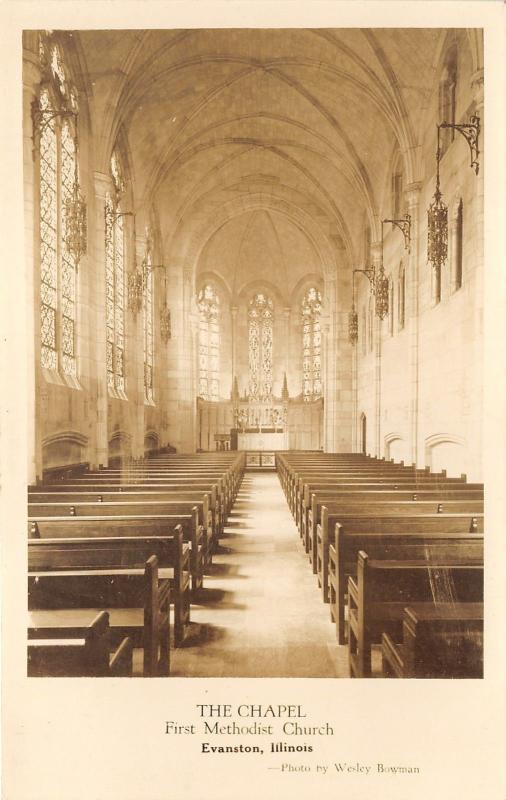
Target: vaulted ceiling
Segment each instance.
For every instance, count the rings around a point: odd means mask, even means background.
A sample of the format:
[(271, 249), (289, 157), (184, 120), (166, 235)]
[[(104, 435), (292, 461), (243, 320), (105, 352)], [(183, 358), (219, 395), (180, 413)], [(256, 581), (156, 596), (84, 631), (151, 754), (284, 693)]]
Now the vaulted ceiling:
[(100, 158), (105, 166), (117, 136), (122, 131), (127, 142), (137, 205), (156, 199), (165, 248), (181, 260), (200, 263), (200, 270), (221, 269), (224, 282), (238, 290), (245, 277), (234, 273), (238, 265), (260, 262), (290, 290), (303, 272), (330, 269), (343, 257), (349, 265), (358, 260), (366, 219), (374, 233), (389, 189), (392, 160), (397, 150), (403, 153), (406, 182), (419, 179), (420, 149), (438, 61), (446, 33), (438, 29), (271, 29), (111, 31), (81, 31), (76, 35), (89, 80), (88, 91), (95, 142), (101, 142)]

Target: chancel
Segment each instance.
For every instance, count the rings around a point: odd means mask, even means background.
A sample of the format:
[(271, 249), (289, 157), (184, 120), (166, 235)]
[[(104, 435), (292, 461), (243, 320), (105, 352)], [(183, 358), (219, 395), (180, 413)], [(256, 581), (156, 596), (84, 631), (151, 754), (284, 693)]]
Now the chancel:
[[(25, 245), (29, 305), (28, 602), (27, 662), (29, 676), (480, 678), (483, 668), (483, 503), (482, 436), (484, 83), (482, 30), (459, 28), (217, 29), (29, 30), (23, 35), (23, 126)], [(299, 716), (288, 702), (276, 709), (244, 704), (238, 716)], [(186, 725), (174, 719), (167, 733)]]

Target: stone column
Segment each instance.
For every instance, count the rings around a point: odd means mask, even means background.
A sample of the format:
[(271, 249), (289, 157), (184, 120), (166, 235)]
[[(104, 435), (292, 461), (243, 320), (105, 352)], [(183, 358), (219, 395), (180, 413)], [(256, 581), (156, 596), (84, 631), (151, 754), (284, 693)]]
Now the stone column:
[[(94, 446), (90, 448), (90, 461), (92, 467), (108, 464), (108, 399), (106, 353), (105, 264), (105, 201), (107, 192), (111, 192), (111, 180), (109, 174), (94, 172), (95, 203), (95, 236), (92, 256), (89, 261), (94, 280), (90, 280), (90, 285), (95, 287), (90, 293), (90, 327), (93, 334), (91, 338), (91, 356), (90, 373), (95, 375), (96, 395), (96, 419), (93, 427), (95, 431)], [(93, 397), (90, 397), (90, 412), (93, 413)]]
[[(25, 251), (26, 260), (27, 292), (25, 300), (27, 306), (25, 315), (27, 358), (27, 389), (28, 421), (27, 432), (28, 482), (33, 483), (42, 476), (41, 408), (42, 377), (40, 366), (40, 265), (38, 228), (39, 224), (38, 209), (35, 201), (38, 196), (38, 163), (34, 137), (34, 128), (32, 112), (33, 103), (37, 98), (41, 75), (37, 54), (25, 50), (23, 64), (23, 160)], [(10, 330), (15, 330), (17, 326), (13, 323)], [(13, 306), (12, 313), (16, 313)]]
[[(418, 464), (419, 451), (418, 442), (419, 377), (419, 254), (420, 250), (419, 233), (420, 195), (421, 183), (412, 183), (406, 187), (406, 196), (408, 207), (408, 212), (411, 217), (411, 238), (409, 255), (407, 261), (405, 276), (407, 292), (405, 312), (409, 346), (409, 433), (410, 461), (424, 467), (423, 463)], [(420, 456), (423, 462), (424, 454), (420, 451)]]

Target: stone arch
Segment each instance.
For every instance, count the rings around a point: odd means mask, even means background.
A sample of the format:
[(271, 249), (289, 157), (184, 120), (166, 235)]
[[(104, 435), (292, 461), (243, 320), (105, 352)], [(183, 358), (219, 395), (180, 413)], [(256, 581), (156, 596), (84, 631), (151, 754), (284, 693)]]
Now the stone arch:
[(435, 472), (446, 470), (449, 477), (458, 477), (461, 473), (461, 467), (465, 460), (465, 456), (466, 440), (462, 437), (449, 433), (444, 432), (429, 436), (425, 440), (425, 465)]
[(88, 437), (80, 432), (73, 430), (65, 430), (44, 437), (42, 441), (42, 453), (43, 467), (47, 468), (64, 464), (75, 464), (82, 463), (87, 460), (87, 455)]
[(405, 460), (405, 441), (402, 435), (397, 432), (392, 432), (384, 436), (384, 454), (386, 460), (391, 460), (397, 463)]

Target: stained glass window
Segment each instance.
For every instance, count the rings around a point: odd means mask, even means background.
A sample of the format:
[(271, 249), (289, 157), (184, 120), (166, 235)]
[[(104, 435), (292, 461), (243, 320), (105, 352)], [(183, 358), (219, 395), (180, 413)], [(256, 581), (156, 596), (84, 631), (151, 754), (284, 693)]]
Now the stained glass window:
[(61, 98), (68, 90), (61, 54), (58, 46), (53, 46), (51, 53), (51, 66), (56, 85), (52, 91), (46, 87), (41, 91), (39, 99), (39, 191), (40, 199), (39, 214), (40, 252), (40, 303), (41, 363), (43, 367), (76, 376), (76, 307), (77, 265), (75, 257), (65, 243), (65, 203), (73, 198), (77, 173), (77, 153), (75, 129), (75, 118), (71, 123), (62, 115)]
[(148, 247), (145, 260), (143, 311), (143, 330), (144, 352), (144, 393), (146, 402), (153, 402), (154, 398), (153, 387), (153, 306), (154, 280), (152, 266), (152, 256), (150, 248)]
[[(106, 360), (108, 388), (125, 393), (125, 357), (124, 353), (125, 315), (125, 258), (124, 221), (119, 202), (121, 196), (117, 192), (114, 197), (107, 193), (105, 204), (105, 247), (106, 269)], [(111, 160), (111, 170), (113, 173), (113, 164)], [(115, 154), (114, 161), (118, 162)]]
[(220, 342), (220, 312), (219, 297), (214, 287), (208, 284), (201, 289), (198, 296), (199, 320), (199, 396), (206, 400), (219, 401)]
[[(62, 367), (64, 372), (75, 375), (76, 371), (75, 345), (76, 291), (77, 264), (74, 257), (62, 239), (61, 254), (61, 349)], [(76, 165), (76, 151), (75, 142), (68, 123), (64, 123), (62, 127), (61, 146), (61, 201), (62, 217), (65, 213), (65, 204), (72, 199), (75, 187)]]
[(273, 372), (273, 303), (264, 293), (257, 293), (249, 303), (248, 315), (249, 329), (249, 398), (264, 400), (270, 398), (272, 394)]
[(304, 401), (308, 402), (320, 398), (322, 393), (321, 366), (321, 293), (314, 287), (310, 287), (302, 300), (302, 332), (303, 338), (302, 347), (303, 395)]
[(40, 230), (41, 300), (41, 366), (56, 370), (58, 366), (57, 339), (57, 297), (58, 257), (57, 248), (58, 234), (57, 171), (58, 165), (57, 152), (58, 148), (55, 121), (53, 116), (54, 112), (48, 92), (44, 91), (40, 96), (41, 124), (40, 143)]

